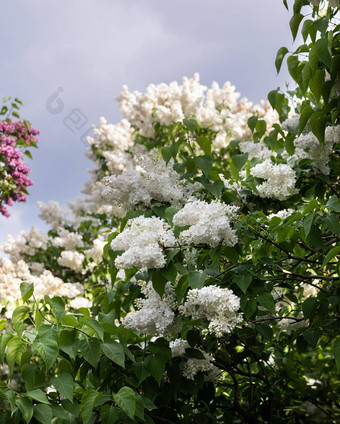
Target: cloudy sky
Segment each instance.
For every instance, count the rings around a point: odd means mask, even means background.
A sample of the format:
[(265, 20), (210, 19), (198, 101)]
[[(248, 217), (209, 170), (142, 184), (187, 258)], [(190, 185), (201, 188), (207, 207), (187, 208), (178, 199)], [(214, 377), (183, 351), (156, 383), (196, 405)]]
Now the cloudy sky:
[(286, 71), (276, 76), (274, 61), (278, 47), (292, 45), (288, 24), (290, 16), (280, 0), (83, 0), (60, 0), (56, 1), (36, 0), (0, 0), (1, 16), (0, 36), (2, 48), (0, 71), (0, 95), (18, 97), (23, 101), (22, 117), (31, 121), (33, 126), (40, 130), (39, 149), (33, 152), (34, 160), (27, 164), (32, 168), (31, 177), (35, 184), (30, 190), (29, 201), (10, 208), (11, 216), (8, 220), (0, 215), (0, 245), (9, 233), (17, 236), (21, 230), (28, 230), (33, 225), (42, 229), (46, 228), (38, 217), (37, 201), (57, 200), (64, 205), (81, 193), (91, 163), (84, 155), (86, 148), (84, 140), (92, 125), (97, 123), (102, 115), (113, 123), (120, 121), (119, 109), (115, 100), (119, 95), (122, 85), (126, 84), (132, 90), (144, 91), (148, 84), (174, 81), (199, 72), (203, 84), (210, 86), (214, 80), (222, 84), (229, 79), (243, 96), (256, 103), (267, 96), (268, 91), (284, 85), (288, 78)]

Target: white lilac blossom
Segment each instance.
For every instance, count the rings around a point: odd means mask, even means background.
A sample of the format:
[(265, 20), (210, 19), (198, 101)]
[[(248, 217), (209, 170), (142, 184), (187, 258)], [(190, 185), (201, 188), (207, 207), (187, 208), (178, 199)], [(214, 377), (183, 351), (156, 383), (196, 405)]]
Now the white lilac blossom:
[(181, 356), (185, 354), (185, 349), (190, 347), (189, 343), (186, 340), (180, 339), (179, 338), (172, 341), (168, 344), (171, 350), (172, 357), (176, 357)]
[(103, 198), (109, 203), (119, 206), (123, 206), (127, 209), (139, 208), (144, 209), (150, 206), (152, 199), (161, 202), (167, 202), (176, 205), (183, 204), (192, 194), (194, 186), (180, 179), (180, 175), (173, 169), (173, 159), (166, 163), (162, 158), (158, 157), (155, 151), (134, 158), (136, 162), (136, 167), (125, 171), (120, 175), (112, 175), (103, 179), (102, 192)]
[(235, 92), (235, 88), (228, 81), (221, 88), (216, 81), (209, 90), (199, 82), (199, 74), (194, 74), (193, 78), (184, 77), (182, 85), (175, 82), (168, 84), (151, 85), (147, 87), (145, 95), (137, 91), (131, 93), (125, 85), (119, 98), (121, 114), (130, 120), (131, 124), (138, 129), (140, 134), (146, 137), (155, 137), (154, 124), (158, 123), (168, 125), (174, 122), (181, 122), (183, 118), (195, 116), (202, 128), (210, 128), (218, 134), (212, 144), (219, 149), (228, 145), (228, 135), (232, 134), (238, 138), (250, 137), (251, 133), (247, 124), (249, 117), (256, 113), (260, 119), (265, 119), (269, 129), (278, 119), (277, 115), (267, 102), (262, 102), (262, 107), (254, 105), (245, 98), (238, 102), (239, 93)]
[(240, 151), (243, 153), (247, 153), (248, 155), (248, 160), (250, 160), (254, 158), (263, 159), (269, 159), (272, 155), (276, 156), (276, 153), (269, 150), (265, 144), (260, 142), (259, 143), (255, 143), (251, 141), (241, 141), (239, 144)]
[(14, 238), (10, 235), (7, 236), (7, 240), (1, 248), (5, 253), (9, 254), (11, 260), (15, 262), (19, 261), (20, 259), (24, 259), (28, 256), (33, 256), (40, 249), (44, 250), (47, 248), (48, 238), (47, 234), (33, 227), (29, 232), (22, 231), (17, 239)]
[(85, 258), (84, 254), (81, 253), (76, 251), (72, 251), (64, 250), (66, 251), (62, 251), (60, 256), (58, 260), (59, 265), (69, 268), (73, 270), (78, 273), (85, 273), (86, 271), (83, 267), (83, 262)]
[(112, 241), (111, 246), (113, 250), (124, 250), (124, 253), (116, 258), (115, 265), (119, 268), (130, 268), (135, 267), (144, 268), (159, 268), (164, 267), (166, 262), (163, 250), (164, 247), (172, 247), (176, 245), (176, 240), (172, 231), (167, 223), (163, 220), (157, 217), (147, 218), (140, 216), (129, 221), (127, 225), (121, 233)]
[[(183, 367), (182, 372), (183, 376), (188, 379), (194, 379), (195, 375), (200, 372), (204, 373), (204, 381), (216, 381), (220, 372), (220, 370), (211, 362), (213, 357), (205, 352), (199, 348), (195, 348), (202, 353), (204, 359), (190, 358), (186, 359)], [(171, 350), (172, 358), (181, 356), (185, 354), (185, 350), (190, 347), (189, 343), (185, 340), (181, 339), (176, 339), (170, 342), (169, 346)]]
[(298, 132), (299, 126), (299, 121), (300, 115), (295, 115), (285, 120), (281, 125), (281, 129), (287, 131), (289, 131), (295, 134)]
[(164, 293), (162, 297), (153, 289), (151, 282), (147, 283), (143, 281), (139, 281), (138, 283), (141, 287), (141, 292), (145, 295), (145, 299), (136, 299), (135, 304), (138, 309), (137, 311), (130, 313), (124, 318), (123, 325), (127, 328), (136, 330), (140, 333), (145, 333), (154, 336), (167, 336), (175, 327), (175, 314), (173, 310), (173, 305), (176, 299), (174, 286), (169, 282), (166, 283)]
[(229, 289), (217, 287), (215, 284), (198, 289), (189, 290), (186, 301), (179, 309), (182, 314), (194, 318), (201, 318), (209, 320), (208, 331), (214, 334), (218, 337), (222, 337), (224, 334), (229, 333), (234, 329), (236, 325), (242, 321), (242, 314), (238, 312), (240, 305), (240, 299)]
[(85, 255), (94, 259), (98, 261), (101, 261), (103, 256), (103, 251), (104, 247), (107, 242), (98, 238), (93, 241), (93, 245), (91, 249), (85, 250), (84, 253)]
[(238, 207), (226, 205), (219, 202), (209, 203), (199, 200), (195, 200), (186, 204), (183, 209), (176, 213), (173, 218), (173, 224), (181, 227), (189, 225), (189, 228), (181, 232), (180, 237), (184, 242), (198, 244), (203, 243), (215, 247), (221, 242), (229, 246), (234, 246), (237, 242), (237, 237), (235, 231), (231, 228), (230, 219), (235, 218)]
[(199, 373), (199, 372), (204, 373), (204, 380), (213, 382), (217, 380), (219, 375), (220, 371), (212, 362), (213, 357), (205, 352), (203, 350), (199, 349), (203, 355), (204, 359), (189, 358), (184, 364), (182, 371), (183, 376), (187, 379), (194, 379), (195, 375)]
[(311, 166), (315, 173), (320, 173), (326, 175), (328, 175), (330, 171), (328, 165), (328, 163), (333, 152), (333, 147), (335, 143), (339, 143), (340, 139), (340, 126), (333, 127), (326, 127), (324, 143), (322, 146), (316, 136), (311, 132), (306, 134), (302, 134), (294, 140), (295, 150), (293, 157), (299, 160), (307, 158), (313, 160)]
[(82, 235), (78, 233), (72, 232), (69, 231), (64, 228), (59, 228), (58, 231), (58, 237), (57, 237), (53, 240), (53, 244), (56, 246), (62, 247), (66, 250), (74, 250), (78, 247), (83, 247), (84, 243), (82, 239)]
[(92, 302), (84, 297), (80, 296), (74, 297), (76, 298), (71, 299), (70, 304), (71, 308), (75, 309), (84, 308), (89, 308), (92, 306)]
[(296, 178), (295, 172), (289, 165), (283, 164), (273, 164), (270, 159), (266, 159), (263, 163), (258, 164), (251, 169), (250, 172), (252, 176), (266, 180), (256, 187), (260, 196), (260, 197), (277, 199), (282, 201), (297, 193), (299, 191), (295, 188)]
[(276, 213), (270, 214), (268, 217), (269, 220), (275, 217), (277, 217), (281, 219), (282, 220), (284, 220), (290, 216), (295, 211), (292, 209), (283, 209), (285, 210), (281, 210)]
[(37, 299), (43, 298), (46, 295), (53, 297), (54, 296), (63, 296), (68, 298), (72, 298), (84, 292), (81, 284), (77, 283), (64, 283), (60, 278), (56, 277), (49, 271), (45, 270), (39, 275), (35, 274), (31, 274), (28, 264), (21, 260), (14, 262), (7, 258), (2, 258), (0, 262), (0, 301), (8, 300), (10, 309), (15, 308), (15, 303), (21, 299), (20, 283), (23, 281), (34, 285), (34, 294)]
[(62, 208), (57, 201), (50, 201), (47, 205), (40, 201), (37, 202), (39, 208), (41, 212), (38, 216), (49, 225), (50, 225), (52, 229), (56, 229), (61, 226), (68, 222), (67, 216), (69, 211), (65, 208)]

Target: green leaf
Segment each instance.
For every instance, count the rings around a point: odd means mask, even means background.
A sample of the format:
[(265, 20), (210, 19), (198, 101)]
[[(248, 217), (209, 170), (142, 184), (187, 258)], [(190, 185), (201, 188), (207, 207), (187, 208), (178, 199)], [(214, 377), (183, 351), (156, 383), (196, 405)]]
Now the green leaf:
[(81, 403), (80, 408), (83, 421), (84, 424), (86, 424), (90, 421), (95, 402), (97, 399), (101, 394), (97, 392), (97, 391), (93, 389), (90, 389), (85, 391), (81, 399)]
[(27, 326), (24, 322), (27, 314), (30, 310), (30, 308), (26, 306), (18, 306), (14, 311), (12, 315), (12, 324), (15, 330), (18, 334), (20, 336), (22, 332)]
[(340, 338), (337, 338), (333, 343), (332, 349), (338, 372), (340, 372)]
[(27, 363), (22, 366), (21, 371), (22, 380), (25, 382), (26, 389), (27, 391), (32, 390), (35, 388), (35, 377), (36, 373), (37, 365), (29, 363)]
[(335, 195), (333, 195), (328, 201), (326, 205), (326, 207), (336, 212), (340, 213), (340, 203), (339, 198)]
[(315, 213), (310, 213), (304, 218), (303, 225), (305, 233), (305, 237), (309, 237), (308, 236), (311, 230), (313, 223), (315, 215)]
[(158, 384), (159, 385), (163, 377), (164, 372), (165, 368), (165, 362), (163, 358), (159, 356), (153, 355), (151, 356), (150, 356), (146, 359), (145, 364), (147, 369), (151, 374), (157, 382)]
[(313, 22), (313, 26), (315, 29), (316, 30), (320, 32), (322, 36), (326, 34), (325, 33), (327, 30), (329, 22), (329, 18), (328, 16), (323, 18), (318, 19)]
[(169, 224), (172, 225), (174, 225), (173, 224), (172, 220), (174, 215), (178, 212), (178, 208), (176, 208), (172, 206), (169, 206), (165, 211), (165, 217)]
[(191, 271), (190, 273), (189, 271), (188, 279), (190, 287), (194, 289), (199, 289), (203, 287), (206, 279), (206, 271), (201, 272), (197, 271)]
[(10, 373), (12, 376), (15, 362), (19, 363), (21, 357), (24, 352), (26, 351), (27, 347), (25, 342), (19, 338), (15, 336), (9, 340), (6, 347), (6, 360), (9, 367)]
[(240, 275), (235, 278), (235, 282), (242, 291), (245, 295), (252, 280), (252, 276), (250, 275)]
[(317, 300), (315, 297), (308, 297), (304, 302), (302, 306), (302, 309), (304, 316), (305, 319), (308, 319), (311, 315), (316, 310)]
[(45, 339), (43, 340), (38, 339), (34, 340), (33, 345), (34, 349), (40, 354), (46, 365), (47, 369), (51, 368), (55, 361), (57, 357), (58, 351), (58, 346), (55, 340), (51, 339)]
[(318, 56), (320, 59), (329, 70), (332, 68), (332, 60), (331, 55), (329, 51), (328, 41), (327, 38), (320, 38), (320, 39), (316, 41), (315, 45)]
[[(278, 51), (276, 56), (275, 63), (276, 68), (277, 72), (278, 74), (280, 70), (282, 65), (282, 62), (285, 56), (288, 52), (288, 49), (285, 47), (281, 47)], [(248, 121), (248, 126), (249, 124), (249, 119)]]
[(51, 299), (50, 303), (52, 307), (53, 313), (58, 323), (60, 323), (65, 315), (66, 315), (65, 308), (65, 303), (63, 299), (61, 297), (57, 296)]
[(100, 358), (101, 346), (99, 339), (95, 338), (91, 338), (89, 339), (81, 340), (79, 343), (79, 349), (81, 353), (86, 360), (88, 362), (94, 367), (96, 368), (98, 364)]
[(199, 145), (202, 149), (206, 155), (210, 155), (211, 153), (211, 142), (207, 137), (203, 136), (199, 136), (196, 140)]
[(48, 404), (49, 404), (49, 402), (47, 398), (45, 393), (42, 390), (38, 389), (34, 389), (36, 390), (28, 391), (26, 394), (28, 397), (41, 403)]
[(313, 109), (309, 106), (307, 106), (302, 109), (299, 119), (299, 132), (301, 133), (304, 129), (310, 117), (313, 112)]
[(311, 77), (310, 85), (310, 89), (315, 98), (318, 103), (320, 99), (322, 94), (322, 89), (325, 79), (325, 70), (323, 69), (316, 69), (312, 78)]
[(28, 423), (29, 423), (33, 415), (33, 406), (31, 400), (25, 397), (17, 398), (15, 402), (19, 409), (22, 414), (23, 418), (27, 424)]
[(130, 387), (124, 386), (115, 394), (113, 394), (113, 398), (116, 404), (124, 411), (126, 415), (132, 419), (133, 419), (135, 414), (136, 408), (136, 395), (135, 393)]
[(40, 423), (44, 424), (51, 423), (52, 421), (52, 411), (50, 406), (41, 404), (39, 404), (34, 406), (34, 418), (38, 420)]
[(253, 132), (255, 128), (258, 121), (258, 117), (254, 115), (249, 118), (247, 124), (248, 122), (248, 126), (252, 132)]
[(20, 285), (20, 289), (22, 298), (25, 303), (33, 294), (34, 288), (34, 286), (35, 285), (24, 282), (23, 281)]
[(256, 324), (255, 328), (265, 339), (270, 340), (273, 338), (273, 332), (271, 327), (267, 324), (259, 323), (260, 324)]
[(324, 114), (320, 111), (318, 112), (314, 112), (311, 116), (309, 121), (313, 134), (317, 137), (321, 144), (324, 144), (324, 139), (325, 129), (327, 121), (327, 119)]
[(212, 160), (211, 156), (207, 155), (203, 155), (205, 156), (198, 156), (194, 158), (195, 163), (198, 168), (202, 170), (204, 174), (208, 177), (212, 166)]
[(104, 424), (112, 424), (119, 421), (119, 410), (118, 408), (107, 404), (102, 407), (100, 415), (101, 423)]
[(51, 378), (51, 383), (57, 391), (67, 399), (73, 402), (73, 392), (74, 384), (73, 379), (71, 375), (65, 372), (60, 375), (60, 376)]
[(162, 297), (164, 293), (165, 289), (165, 286), (167, 282), (167, 279), (162, 275), (161, 271), (157, 270), (158, 271), (153, 272), (151, 280), (152, 280), (152, 284), (155, 291)]
[(124, 368), (125, 366), (125, 357), (124, 350), (123, 346), (119, 343), (115, 341), (110, 341), (110, 342), (102, 344), (101, 348), (104, 355), (108, 357), (111, 360), (120, 366)]
[(273, 313), (275, 313), (275, 308), (273, 296), (272, 297), (271, 293), (262, 293), (264, 294), (259, 294), (257, 298), (260, 305), (270, 312)]
[(332, 248), (328, 253), (324, 259), (322, 266), (323, 267), (333, 258), (337, 255), (339, 255), (340, 253), (340, 246), (335, 246), (337, 247)]
[(304, 332), (303, 335), (304, 339), (311, 345), (314, 347), (316, 347), (319, 339), (321, 335), (321, 333), (319, 329), (312, 329)]
[(183, 121), (184, 124), (189, 131), (193, 133), (198, 130), (198, 124), (196, 120), (194, 119), (189, 119), (185, 118)]
[(291, 31), (293, 38), (293, 40), (295, 40), (298, 30), (300, 24), (304, 16), (302, 14), (298, 13), (296, 14), (294, 14), (289, 23)]
[(334, 234), (339, 234), (340, 232), (340, 227), (339, 216), (335, 214), (329, 214), (324, 220), (324, 225), (326, 229), (330, 231)]
[(236, 154), (238, 155), (233, 155), (231, 158), (233, 163), (239, 171), (240, 171), (247, 161), (248, 159), (248, 154)]
[(85, 325), (91, 328), (92, 328), (102, 341), (104, 341), (104, 331), (101, 325), (97, 321), (92, 318), (86, 318), (82, 320), (81, 319), (81, 324)]
[(309, 19), (308, 19), (304, 21), (302, 28), (301, 33), (303, 37), (304, 42), (306, 42), (309, 34), (310, 36), (312, 41), (315, 42), (316, 30), (313, 25), (313, 21)]

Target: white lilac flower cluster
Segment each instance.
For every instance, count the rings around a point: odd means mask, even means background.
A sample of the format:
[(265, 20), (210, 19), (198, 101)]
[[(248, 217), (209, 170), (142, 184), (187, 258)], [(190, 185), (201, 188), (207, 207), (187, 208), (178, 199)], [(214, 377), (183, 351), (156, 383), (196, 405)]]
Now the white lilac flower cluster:
[[(190, 358), (186, 359), (182, 371), (183, 376), (188, 379), (194, 379), (195, 375), (200, 372), (204, 373), (204, 381), (216, 381), (220, 372), (220, 370), (211, 362), (213, 357), (202, 350), (203, 349), (195, 348), (200, 351), (204, 357), (204, 359)], [(170, 342), (169, 346), (171, 350), (172, 357), (178, 357), (184, 355), (187, 348), (191, 348), (189, 344), (186, 340), (180, 339), (176, 339)]]
[(78, 233), (69, 231), (64, 228), (58, 228), (58, 237), (54, 238), (52, 243), (56, 246), (65, 248), (65, 250), (70, 250), (70, 251), (74, 250), (79, 247), (83, 247), (84, 243), (82, 239), (82, 235)]
[(255, 112), (260, 118), (265, 119), (269, 128), (279, 119), (267, 102), (262, 102), (262, 107), (254, 105), (245, 98), (238, 102), (239, 94), (235, 92), (235, 88), (227, 81), (222, 88), (215, 81), (209, 90), (200, 84), (199, 75), (195, 74), (192, 79), (184, 76), (182, 86), (175, 82), (168, 84), (148, 85), (145, 95), (137, 91), (131, 93), (125, 85), (119, 99), (121, 112), (124, 117), (128, 118), (133, 126), (139, 129), (140, 134), (147, 137), (154, 137), (154, 123), (168, 125), (174, 122), (180, 122), (186, 117), (195, 116), (201, 127), (210, 128), (218, 133), (213, 144), (218, 148), (226, 147), (228, 143), (228, 136), (232, 134), (239, 139), (251, 136), (247, 121)]
[(24, 259), (28, 256), (33, 256), (39, 249), (43, 250), (47, 248), (48, 239), (47, 234), (32, 227), (30, 232), (22, 231), (17, 239), (14, 238), (10, 235), (7, 236), (7, 240), (1, 248), (4, 252), (9, 255), (11, 260), (14, 262)]
[(281, 210), (276, 213), (275, 213), (268, 215), (268, 218), (269, 220), (275, 217), (277, 217), (281, 219), (282, 220), (284, 220), (290, 216), (295, 211), (292, 209), (284, 209), (282, 210)]
[(153, 289), (151, 282), (147, 283), (143, 281), (138, 281), (138, 283), (141, 287), (141, 292), (145, 295), (145, 299), (138, 299), (134, 302), (138, 310), (127, 315), (126, 316), (123, 321), (123, 325), (127, 328), (135, 330), (139, 332), (154, 336), (167, 336), (175, 329), (175, 314), (173, 310), (173, 305), (176, 298), (174, 288), (170, 282), (166, 283), (164, 293), (162, 297)]
[(93, 240), (93, 244), (92, 248), (85, 250), (84, 252), (86, 256), (98, 261), (99, 263), (102, 259), (103, 255), (103, 250), (106, 243), (107, 242), (103, 240), (98, 238)]
[(235, 232), (231, 227), (230, 219), (235, 218), (238, 207), (226, 205), (219, 202), (209, 203), (198, 200), (187, 202), (184, 208), (175, 214), (173, 218), (174, 225), (182, 227), (189, 226), (189, 228), (181, 232), (180, 238), (187, 243), (199, 244), (203, 243), (213, 247), (217, 246), (221, 242), (229, 246), (234, 246), (238, 240)]
[(248, 155), (248, 160), (250, 160), (254, 158), (263, 159), (268, 159), (272, 156), (276, 156), (276, 153), (269, 150), (265, 144), (261, 142), (255, 143), (251, 141), (241, 141), (239, 144), (240, 151), (245, 154), (246, 152)]
[(164, 267), (166, 262), (163, 248), (175, 246), (176, 240), (172, 231), (167, 223), (163, 220), (157, 217), (147, 218), (143, 216), (138, 217), (130, 220), (122, 232), (112, 241), (111, 246), (113, 250), (122, 250), (125, 252), (114, 260), (117, 268), (130, 268), (134, 267), (145, 268), (160, 268)]
[(65, 250), (61, 252), (60, 256), (57, 261), (59, 265), (69, 268), (78, 273), (82, 273), (82, 274), (86, 273), (87, 269), (84, 269), (83, 264), (85, 257), (85, 255), (75, 250)]
[(194, 186), (180, 179), (180, 175), (173, 169), (173, 161), (166, 162), (153, 151), (149, 153), (135, 157), (136, 167), (127, 170), (119, 175), (112, 175), (103, 179), (102, 184), (102, 196), (107, 202), (118, 206), (122, 206), (128, 210), (136, 208), (144, 209), (150, 206), (152, 200), (163, 202), (168, 202), (175, 205), (183, 204), (191, 195), (194, 189)]
[(28, 264), (22, 260), (14, 262), (7, 258), (2, 258), (0, 264), (0, 301), (5, 300), (9, 302), (9, 309), (11, 310), (15, 307), (15, 303), (21, 299), (20, 285), (22, 281), (29, 283), (34, 285), (34, 296), (39, 299), (44, 297), (45, 295), (54, 296), (63, 296), (69, 298), (73, 298), (84, 292), (81, 284), (77, 283), (64, 283), (60, 278), (56, 277), (49, 271), (45, 270), (39, 275), (33, 275), (30, 270)]
[(66, 224), (68, 221), (67, 219), (68, 211), (66, 208), (62, 208), (57, 201), (50, 201), (47, 205), (40, 201), (37, 202), (40, 212), (39, 217), (48, 225), (53, 229), (56, 229), (61, 226)]
[(209, 320), (208, 331), (218, 337), (222, 337), (224, 334), (229, 333), (242, 321), (242, 314), (238, 312), (240, 305), (240, 299), (230, 290), (225, 288), (221, 288), (215, 285), (211, 285), (198, 289), (189, 290), (185, 303), (178, 308), (183, 315), (195, 318), (201, 318)]
[(340, 142), (340, 125), (333, 127), (326, 127), (324, 143), (322, 146), (315, 135), (311, 132), (304, 134), (302, 134), (294, 140), (295, 150), (293, 157), (299, 160), (307, 158), (313, 160), (311, 166), (314, 172), (328, 175), (330, 171), (328, 165), (331, 156), (333, 152), (333, 145)]
[(296, 178), (295, 172), (289, 165), (283, 164), (273, 164), (270, 159), (266, 159), (263, 163), (258, 164), (251, 168), (250, 173), (252, 176), (266, 180), (256, 187), (260, 196), (260, 197), (277, 199), (282, 201), (297, 193), (299, 191), (295, 188)]

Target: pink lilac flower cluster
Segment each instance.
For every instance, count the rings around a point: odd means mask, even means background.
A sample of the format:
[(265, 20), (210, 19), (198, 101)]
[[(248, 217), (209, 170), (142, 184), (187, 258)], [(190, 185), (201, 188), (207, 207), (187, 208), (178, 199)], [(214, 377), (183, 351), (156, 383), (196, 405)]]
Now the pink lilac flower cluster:
[(21, 152), (17, 147), (31, 147), (36, 145), (38, 141), (35, 136), (39, 134), (39, 131), (31, 127), (27, 121), (23, 122), (20, 121), (14, 122), (10, 118), (0, 122), (0, 213), (8, 218), (10, 215), (5, 205), (11, 206), (16, 201), (27, 201), (27, 187), (34, 184), (28, 177), (30, 170), (23, 161)]

